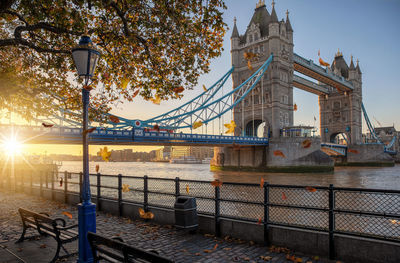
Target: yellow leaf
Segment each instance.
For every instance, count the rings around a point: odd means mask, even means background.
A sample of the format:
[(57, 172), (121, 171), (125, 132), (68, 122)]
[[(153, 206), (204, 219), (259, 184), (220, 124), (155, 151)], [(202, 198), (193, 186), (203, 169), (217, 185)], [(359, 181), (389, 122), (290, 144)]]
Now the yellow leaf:
[(192, 127), (194, 128), (192, 129), (196, 129), (202, 126), (204, 124), (200, 121), (196, 121), (198, 122), (194, 122)]
[(234, 133), (234, 131), (236, 127), (236, 124), (232, 119), (231, 123), (225, 124), (223, 125), (228, 129), (225, 133), (227, 134)]
[(123, 79), (121, 83), (121, 87), (123, 91), (124, 90), (126, 89), (128, 84), (129, 84), (129, 80), (125, 79)]
[(154, 104), (159, 105), (160, 105), (161, 99), (157, 94), (155, 98), (152, 98), (150, 99)]
[(146, 219), (152, 219), (154, 218), (154, 214), (150, 212), (146, 212), (141, 208), (139, 208), (139, 214), (141, 218)]
[(247, 65), (249, 70), (253, 70), (250, 60), (247, 62)]
[(104, 161), (108, 162), (109, 160), (110, 155), (111, 157), (111, 151), (108, 151), (107, 147), (103, 147), (105, 148), (101, 148), (100, 151), (100, 155)]
[(204, 91), (207, 91), (207, 89), (205, 85), (203, 83), (203, 87), (202, 85)]
[(186, 185), (186, 191), (188, 195), (189, 193), (189, 185)]
[(130, 191), (129, 186), (128, 184), (122, 184), (122, 192), (129, 192)]

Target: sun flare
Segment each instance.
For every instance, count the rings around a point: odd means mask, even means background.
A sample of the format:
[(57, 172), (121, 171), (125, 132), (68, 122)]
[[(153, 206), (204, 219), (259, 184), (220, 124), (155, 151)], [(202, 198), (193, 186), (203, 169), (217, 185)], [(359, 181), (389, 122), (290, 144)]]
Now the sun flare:
[(2, 141), (2, 150), (5, 154), (9, 156), (13, 156), (20, 155), (22, 150), (22, 143), (17, 140), (16, 136), (13, 136)]

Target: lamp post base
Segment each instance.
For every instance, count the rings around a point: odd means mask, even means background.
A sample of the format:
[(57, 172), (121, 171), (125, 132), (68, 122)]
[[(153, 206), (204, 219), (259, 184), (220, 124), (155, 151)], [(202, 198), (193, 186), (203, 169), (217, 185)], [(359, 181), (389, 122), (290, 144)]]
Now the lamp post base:
[(86, 202), (78, 204), (78, 213), (79, 235), (79, 254), (78, 263), (85, 263), (94, 262), (92, 253), (87, 237), (87, 231), (96, 232), (96, 205), (90, 202), (84, 203)]

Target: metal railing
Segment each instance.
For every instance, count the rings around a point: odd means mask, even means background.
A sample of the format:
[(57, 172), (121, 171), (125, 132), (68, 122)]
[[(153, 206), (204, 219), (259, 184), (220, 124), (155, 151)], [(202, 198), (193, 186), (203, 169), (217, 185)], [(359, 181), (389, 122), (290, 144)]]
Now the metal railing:
[[(327, 233), (329, 237), (329, 252), (330, 258), (334, 258), (334, 236), (338, 234), (350, 236), (356, 236), (400, 243), (400, 190), (388, 190), (353, 188), (325, 187), (318, 186), (310, 187), (292, 185), (231, 183), (224, 183), (220, 186), (213, 186), (210, 182), (206, 181), (158, 178), (116, 175), (90, 174), (92, 196), (97, 198), (97, 209), (102, 210), (100, 200), (113, 200), (117, 202), (119, 214), (122, 215), (123, 204), (134, 204), (142, 206), (145, 211), (152, 207), (173, 210), (176, 196), (183, 195), (196, 197), (198, 214), (214, 217), (216, 236), (221, 234), (220, 225), (221, 219), (233, 219), (263, 225), (265, 245), (269, 245), (269, 226), (283, 226), (298, 229), (307, 229)], [(17, 171), (13, 180), (7, 172), (0, 177), (0, 187), (18, 190), (27, 187), (39, 189), (41, 197), (44, 189), (51, 190), (53, 200), (55, 192), (63, 192), (67, 203), (69, 193), (79, 194), (82, 184), (82, 177), (80, 173), (71, 173), (29, 172)]]

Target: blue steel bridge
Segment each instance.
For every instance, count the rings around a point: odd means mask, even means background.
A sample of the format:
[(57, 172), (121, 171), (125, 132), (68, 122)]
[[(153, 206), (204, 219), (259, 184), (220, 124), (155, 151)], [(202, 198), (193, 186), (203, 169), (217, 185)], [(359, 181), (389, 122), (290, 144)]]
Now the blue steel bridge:
[[(158, 116), (146, 120), (128, 119), (118, 115), (119, 122), (93, 123), (89, 126), (97, 128), (89, 136), (89, 143), (103, 145), (191, 145), (208, 146), (241, 145), (245, 146), (258, 145), (268, 145), (270, 139), (266, 137), (247, 136), (243, 135), (237, 136), (223, 135), (223, 116), (230, 116), (234, 107), (250, 94), (267, 70), (273, 58), (273, 53), (269, 58), (246, 80), (234, 89), (224, 94), (223, 87), (233, 71), (233, 67), (210, 87), (196, 97), (172, 110)], [(40, 123), (53, 124), (53, 127), (12, 125), (1, 125), (0, 135), (6, 138), (12, 132), (18, 134), (18, 138), (26, 143), (33, 144), (81, 144), (82, 136), (81, 124), (78, 120), (82, 117), (80, 112), (71, 112), (60, 108), (60, 114), (35, 120)], [(350, 92), (353, 88), (352, 83), (337, 75), (294, 53), (293, 55), (294, 70), (315, 80), (326, 85), (321, 85), (295, 74), (293, 80), (293, 86), (318, 95), (331, 93), (333, 89)], [(338, 155), (347, 155), (347, 146), (323, 143), (322, 147), (327, 148)], [(376, 138), (378, 143), (382, 143), (376, 134), (363, 105), (362, 106), (365, 120), (372, 135)], [(202, 123), (202, 128), (194, 131), (193, 127), (194, 123)], [(390, 153), (395, 139), (384, 150)], [(110, 120), (111, 114), (103, 113), (102, 119)], [(198, 130), (206, 131), (206, 134), (198, 134)], [(159, 126), (157, 130), (153, 129), (155, 125)], [(217, 132), (213, 125), (218, 127)]]

